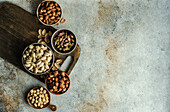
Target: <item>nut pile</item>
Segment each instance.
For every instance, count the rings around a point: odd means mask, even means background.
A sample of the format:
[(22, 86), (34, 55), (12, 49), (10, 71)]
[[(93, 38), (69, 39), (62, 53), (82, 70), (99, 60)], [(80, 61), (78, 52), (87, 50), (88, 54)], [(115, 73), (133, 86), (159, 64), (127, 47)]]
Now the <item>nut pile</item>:
[(47, 82), (45, 83), (47, 83), (47, 87), (51, 93), (61, 94), (66, 92), (68, 89), (70, 85), (70, 80), (68, 76), (68, 75), (65, 74), (67, 73), (60, 71), (53, 71), (55, 72), (51, 72), (47, 78)]
[(60, 63), (61, 65), (62, 61), (61, 59), (58, 59), (54, 62), (52, 70), (58, 70), (60, 67)]
[(57, 23), (60, 19), (62, 14), (61, 9), (62, 8), (58, 5), (59, 4), (54, 1), (45, 1), (41, 3), (39, 8), (38, 11), (38, 16), (40, 20), (41, 21), (46, 24), (50, 24), (49, 25)]
[(43, 45), (35, 44), (31, 44), (25, 51), (23, 55), (23, 62), (25, 67), (30, 71), (36, 74), (39, 73), (37, 74), (43, 73), (50, 69), (51, 65), (52, 67), (52, 62), (51, 62), (53, 58), (53, 56), (52, 52), (47, 46)]
[(52, 36), (52, 32), (50, 30), (48, 33), (46, 29), (41, 30), (43, 29), (39, 29), (38, 32), (38, 39), (39, 39), (37, 43), (41, 43), (47, 45), (45, 44), (50, 42), (50, 37)]
[(62, 53), (66, 53), (70, 51), (75, 47), (76, 41), (75, 36), (69, 31), (60, 31), (56, 37), (54, 37), (53, 43), (56, 50)]
[(43, 108), (44, 106), (45, 105), (49, 103), (49, 94), (47, 90), (42, 87), (39, 88), (30, 90), (31, 91), (27, 94), (29, 95), (28, 99), (31, 104), (35, 107), (39, 108)]

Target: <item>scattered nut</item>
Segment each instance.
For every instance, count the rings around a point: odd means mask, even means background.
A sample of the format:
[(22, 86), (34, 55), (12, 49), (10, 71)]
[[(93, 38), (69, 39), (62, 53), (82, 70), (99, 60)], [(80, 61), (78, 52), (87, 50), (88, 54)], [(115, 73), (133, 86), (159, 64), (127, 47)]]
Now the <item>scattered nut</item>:
[(66, 21), (63, 17), (60, 22), (62, 23), (66, 23), (64, 22)]

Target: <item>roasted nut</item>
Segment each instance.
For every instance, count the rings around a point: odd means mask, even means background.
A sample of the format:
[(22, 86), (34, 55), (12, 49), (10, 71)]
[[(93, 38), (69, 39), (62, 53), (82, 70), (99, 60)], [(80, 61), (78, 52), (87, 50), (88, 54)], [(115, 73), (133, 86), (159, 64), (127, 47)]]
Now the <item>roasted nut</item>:
[(66, 23), (64, 22), (66, 21), (63, 17), (60, 22), (62, 23)]

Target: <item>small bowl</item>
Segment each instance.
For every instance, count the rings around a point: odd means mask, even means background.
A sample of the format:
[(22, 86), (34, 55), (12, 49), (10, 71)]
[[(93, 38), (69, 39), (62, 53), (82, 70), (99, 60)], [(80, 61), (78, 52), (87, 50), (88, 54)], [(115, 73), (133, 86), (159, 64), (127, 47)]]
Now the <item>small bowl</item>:
[[(41, 108), (37, 107), (36, 107), (33, 105), (32, 104), (29, 99), (30, 93), (29, 95), (30, 91), (28, 92), (27, 97), (27, 101), (31, 107), (35, 108), (36, 109), (42, 109), (48, 106), (48, 108), (49, 106), (52, 111), (56, 111), (57, 110), (57, 106), (55, 105), (50, 104), (51, 98), (50, 99), (50, 94), (47, 89), (43, 88), (45, 90), (46, 90), (47, 93), (49, 98), (49, 102)], [(34, 87), (33, 90), (35, 90), (40, 88), (42, 87)], [(31, 90), (32, 90), (32, 89), (31, 88)]]
[(52, 51), (52, 57), (51, 64), (49, 68), (49, 69), (44, 72), (37, 74), (29, 70), (28, 69), (26, 66), (25, 68), (23, 56), (22, 59), (22, 63), (25, 69), (30, 73), (36, 75), (40, 75), (45, 74), (51, 69), (55, 59), (54, 60), (54, 55), (52, 50), (51, 49), (51, 48), (44, 44), (40, 43), (33, 43), (31, 44), (25, 48), (22, 54), (22, 57), (26, 51), (29, 47), (31, 45), (43, 45), (47, 47), (49, 50), (50, 48), (51, 53)]
[[(51, 26), (59, 24), (59, 21), (63, 20), (62, 19), (62, 12), (63, 12), (61, 7), (60, 6), (56, 1), (50, 0), (45, 0), (43, 1), (38, 5), (36, 13), (38, 19), (42, 24), (47, 26)], [(47, 24), (40, 20), (39, 15), (39, 8), (40, 8), (42, 3), (46, 2), (50, 1), (48, 2), (54, 2), (58, 4), (58, 5), (61, 10), (61, 14), (60, 19), (56, 22), (52, 24)]]
[[(70, 87), (71, 82), (69, 77), (68, 74), (63, 71), (59, 70), (58, 71), (59, 73), (64, 72), (67, 77), (69, 80), (69, 84), (66, 90), (67, 91), (65, 91), (61, 93), (51, 92), (53, 94), (57, 95), (61, 95), (67, 92)], [(46, 77), (45, 82), (46, 87), (50, 92), (49, 84), (48, 86), (47, 79), (49, 77)], [(56, 71), (51, 71), (54, 72)]]
[[(74, 33), (69, 30), (65, 29), (59, 29), (61, 30), (56, 30), (58, 31), (54, 32), (51, 38), (51, 43), (52, 47), (54, 50), (56, 52), (63, 55), (67, 55), (73, 52), (75, 49), (77, 45), (77, 39)], [(61, 52), (56, 49), (54, 45), (54, 39), (57, 35), (58, 36), (59, 33), (64, 31), (64, 32), (68, 32), (73, 35), (75, 39), (75, 43), (73, 48), (71, 48), (71, 50), (67, 52)]]

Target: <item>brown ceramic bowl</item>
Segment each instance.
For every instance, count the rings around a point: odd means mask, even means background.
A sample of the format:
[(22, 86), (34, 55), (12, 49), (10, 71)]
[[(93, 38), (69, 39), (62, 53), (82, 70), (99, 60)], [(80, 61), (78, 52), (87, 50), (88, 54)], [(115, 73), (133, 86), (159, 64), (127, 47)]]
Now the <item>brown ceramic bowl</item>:
[(46, 45), (39, 43), (35, 43), (31, 44), (24, 49), (23, 54), (22, 52), (22, 56), (25, 55), (24, 54), (29, 47), (31, 45), (43, 45), (47, 47), (52, 53), (53, 54), (52, 57), (51, 64), (49, 68), (49, 69), (44, 72), (40, 73), (37, 73), (37, 74), (29, 70), (27, 69), (29, 68), (25, 67), (24, 63), (25, 63), (24, 59), (23, 58), (24, 57), (22, 57), (22, 61), (22, 63), (25, 69), (30, 73), (36, 75), (40, 75), (45, 74), (51, 69), (55, 59), (54, 60), (54, 55), (52, 50), (51, 49), (51, 48)]
[[(60, 21), (62, 20), (62, 12), (63, 12), (60, 6), (56, 1), (50, 0), (45, 0), (43, 1), (39, 4), (37, 8), (37, 12), (36, 12), (38, 20), (43, 24), (47, 26), (57, 25), (59, 22)], [(39, 10), (41, 6), (42, 3), (46, 3), (44, 2), (53, 2), (58, 4), (58, 6), (61, 10), (61, 14), (60, 19), (56, 22), (52, 24), (47, 24), (40, 20), (39, 15)]]
[[(45, 105), (44, 104), (43, 108), (36, 107), (33, 105), (32, 104), (29, 99), (30, 94), (30, 90), (27, 96), (27, 100), (30, 106), (36, 109), (42, 109), (48, 106), (52, 111), (56, 111), (57, 110), (57, 106), (55, 105), (50, 104), (51, 99), (50, 96), (50, 95), (47, 89), (43, 88), (45, 90), (46, 90), (49, 98), (49, 102)], [(34, 87), (33, 90), (35, 90), (40, 88), (42, 87)], [(32, 90), (32, 89), (31, 88), (31, 90)]]
[[(52, 47), (54, 50), (55, 51), (60, 54), (65, 55), (67, 55), (73, 52), (75, 49), (77, 45), (77, 40), (75, 35), (72, 31), (65, 29), (59, 29), (61, 30), (56, 30), (58, 31), (54, 32), (51, 38), (51, 43)], [(58, 50), (57, 49), (56, 47), (58, 46), (55, 46), (55, 44), (54, 40), (55, 42), (54, 38), (55, 38), (60, 34), (58, 33), (65, 32), (66, 32), (72, 35), (73, 35), (75, 42), (74, 44), (69, 51), (66, 52), (62, 51), (62, 52)]]
[[(67, 92), (70, 86), (71, 82), (70, 83), (70, 79), (68, 75), (68, 74), (63, 71), (59, 70), (57, 70), (59, 73), (64, 72), (69, 81), (69, 84), (66, 90), (66, 91), (58, 93), (56, 92), (51, 92), (52, 93), (56, 95), (61, 95)], [(45, 82), (46, 88), (50, 91), (49, 84), (47, 81), (48, 76), (47, 78), (46, 76)], [(56, 71), (51, 71), (54, 72)]]

